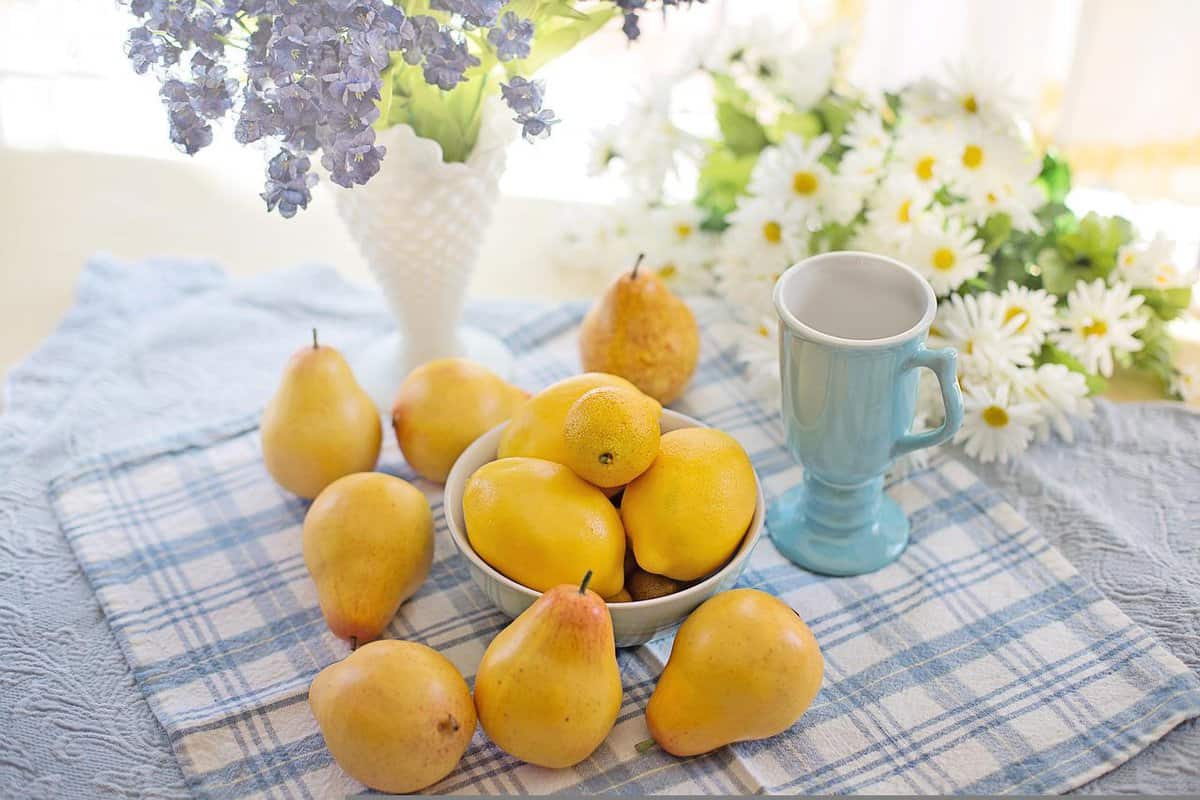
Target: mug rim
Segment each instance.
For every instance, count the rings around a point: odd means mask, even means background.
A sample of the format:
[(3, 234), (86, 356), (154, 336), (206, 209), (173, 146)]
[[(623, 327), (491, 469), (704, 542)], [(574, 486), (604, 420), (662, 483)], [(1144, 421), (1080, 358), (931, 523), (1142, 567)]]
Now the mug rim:
[[(917, 337), (931, 326), (936, 313), (937, 303), (936, 295), (930, 283), (912, 267), (894, 258), (864, 251), (846, 250), (812, 255), (792, 265), (779, 276), (773, 290), (773, 302), (778, 316), (787, 327), (816, 342), (844, 348), (869, 349), (886, 347), (905, 342)], [(786, 282), (800, 272), (821, 262), (864, 258), (900, 269), (921, 286), (926, 299), (926, 308), (921, 318), (913, 325), (901, 332), (885, 337), (869, 339), (851, 339), (823, 332), (803, 322), (788, 309), (783, 301), (783, 288)]]

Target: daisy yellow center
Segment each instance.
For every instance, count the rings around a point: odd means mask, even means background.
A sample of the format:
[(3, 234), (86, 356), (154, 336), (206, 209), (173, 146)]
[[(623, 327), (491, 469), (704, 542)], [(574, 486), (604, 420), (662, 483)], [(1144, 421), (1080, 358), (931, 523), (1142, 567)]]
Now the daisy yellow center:
[(1127, 253), (1123, 258), (1123, 262), (1125, 266), (1131, 266), (1135, 263), (1136, 257), (1131, 253)]
[(770, 332), (766, 325), (760, 325), (757, 332), (761, 337), (766, 338), (769, 336)]
[(896, 217), (898, 222), (908, 224), (911, 220), (911, 200), (905, 200), (900, 206), (897, 212)]
[(992, 192), (988, 192), (986, 196), (987, 202), (992, 205), (996, 204), (998, 200), (997, 196)]
[(675, 276), (678, 271), (676, 266), (672, 263), (668, 263), (657, 270), (658, 276), (665, 279), (669, 279)]
[(933, 252), (931, 261), (934, 268), (943, 271), (948, 271), (954, 267), (957, 259), (954, 251), (948, 248), (942, 247)]
[(962, 98), (962, 107), (964, 111), (970, 114), (978, 114), (979, 108), (977, 99), (973, 93), (969, 93)]
[(915, 172), (918, 178), (923, 181), (929, 181), (933, 176), (933, 171), (936, 159), (932, 156), (924, 156), (915, 164)]
[(764, 238), (769, 242), (773, 244), (777, 244), (781, 242), (782, 238), (782, 229), (779, 223), (775, 221), (768, 221), (763, 226), (762, 233)]
[(974, 355), (974, 345), (973, 340), (969, 339), (964, 342), (963, 348), (963, 352), (968, 355)]
[(1103, 319), (1094, 319), (1081, 328), (1081, 332), (1085, 337), (1104, 336), (1108, 331), (1108, 327), (1106, 323)]
[(972, 144), (968, 144), (964, 149), (962, 156), (962, 162), (965, 167), (969, 169), (977, 169), (982, 165), (984, 158), (983, 150), (978, 145)]
[(792, 180), (792, 186), (795, 193), (802, 195), (810, 195), (817, 191), (819, 187), (819, 181), (816, 175), (811, 172), (805, 171), (801, 171), (794, 174)]
[(677, 223), (674, 227), (674, 231), (678, 238), (685, 239), (689, 237), (694, 231), (693, 225), (686, 223)]
[(1019, 315), (1024, 315), (1024, 319), (1016, 330), (1020, 333), (1027, 328), (1029, 321), (1029, 314), (1022, 308), (1014, 306), (1009, 308), (1006, 312), (1003, 321), (1007, 323)]
[(1009, 422), (1009, 417), (1005, 409), (996, 405), (992, 405), (985, 408), (982, 412), (982, 420), (991, 427), (1000, 428), (1007, 426)]

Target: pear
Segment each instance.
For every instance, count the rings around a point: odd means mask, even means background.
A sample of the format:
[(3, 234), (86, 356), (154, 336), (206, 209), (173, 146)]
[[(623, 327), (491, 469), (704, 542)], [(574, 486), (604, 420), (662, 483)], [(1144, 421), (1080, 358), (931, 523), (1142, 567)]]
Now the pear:
[(413, 370), (402, 383), (392, 408), (392, 421), (398, 444), (407, 462), (421, 477), (443, 484), (456, 459), (475, 439), (509, 418), (529, 397), (527, 392), (508, 383), (482, 365), (463, 358), (447, 358), (429, 362)]
[(767, 738), (789, 729), (802, 715), (819, 691), (823, 672), (823, 657), (810, 629), (793, 609), (773, 596), (755, 589), (738, 589), (716, 594), (693, 612), (679, 628), (667, 663), (646, 708), (646, 720), (652, 736), (662, 749), (679, 757), (705, 753), (729, 743)]
[(479, 720), (486, 733), (501, 749), (526, 762), (550, 768), (567, 768), (587, 758), (603, 741), (615, 723), (623, 699), (611, 619), (603, 598), (588, 589), (590, 571), (579, 586), (564, 584), (547, 591), (492, 640), (484, 654), (475, 678), (474, 697)]
[(428, 501), (420, 491), (402, 479), (382, 473), (359, 473), (343, 477), (328, 486), (311, 505), (303, 523), (302, 544), (304, 559), (316, 585), (320, 607), (333, 634), (360, 643), (377, 638), (391, 621), (402, 602), (412, 595), (426, 579), (432, 562), (434, 546), (432, 514)]
[(476, 726), (476, 715), (467, 684), (450, 660), (428, 647), (414, 642), (383, 640), (365, 645), (319, 673), (310, 686), (309, 703), (332, 757), (351, 777), (376, 790), (391, 793), (414, 793), (441, 780), (455, 768), (470, 742)]
[(287, 363), (279, 387), (267, 405), (261, 421), (262, 452), (267, 470), (275, 481), (286, 490), (307, 499), (314, 499), (328, 484), (345, 475), (374, 469), (379, 456), (382, 437), (382, 428), (378, 412), (370, 398), (357, 382), (344, 358), (336, 349), (318, 343), (314, 328), (312, 346), (299, 349)]
[(651, 270), (639, 271), (641, 256), (630, 273), (619, 276), (583, 319), (580, 335), (581, 360), (585, 370), (611, 373), (625, 378), (665, 406), (681, 395), (695, 369), (699, 353), (699, 331), (692, 312), (684, 302), (674, 295)]

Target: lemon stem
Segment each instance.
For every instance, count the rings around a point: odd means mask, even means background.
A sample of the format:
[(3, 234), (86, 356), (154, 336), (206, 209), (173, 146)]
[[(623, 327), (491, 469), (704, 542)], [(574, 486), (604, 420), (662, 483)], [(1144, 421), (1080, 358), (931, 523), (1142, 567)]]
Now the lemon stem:
[(608, 465), (612, 463), (614, 459), (613, 455), (609, 452), (601, 453), (598, 459), (600, 463), (604, 465)]
[(636, 279), (638, 272), (638, 270), (643, 261), (645, 257), (645, 253), (639, 253), (631, 274), (631, 278)]
[(315, 350), (319, 348), (318, 341), (318, 335), (317, 328), (313, 327), (312, 330), (312, 335), (313, 349)]
[(358, 645), (358, 641), (356, 636), (351, 636), (350, 639), (351, 652), (353, 652), (357, 649)]
[(585, 574), (579, 588), (579, 594), (584, 596), (593, 574), (592, 570), (588, 570)]

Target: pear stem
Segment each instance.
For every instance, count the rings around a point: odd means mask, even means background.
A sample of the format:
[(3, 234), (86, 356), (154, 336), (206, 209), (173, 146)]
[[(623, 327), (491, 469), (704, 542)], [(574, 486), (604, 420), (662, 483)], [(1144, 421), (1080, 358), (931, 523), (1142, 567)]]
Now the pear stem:
[(319, 348), (318, 339), (318, 335), (317, 328), (313, 327), (312, 330), (312, 335), (313, 349), (315, 350)]
[(585, 594), (593, 574), (592, 570), (588, 570), (585, 574), (579, 588), (579, 593), (581, 596)]
[(645, 253), (639, 253), (631, 274), (632, 280), (637, 278), (638, 271), (645, 257)]
[(650, 738), (642, 741), (635, 745), (635, 750), (640, 754), (644, 754), (658, 747), (654, 739)]
[(358, 645), (358, 641), (356, 636), (351, 636), (350, 639), (351, 652), (353, 652), (357, 649)]

